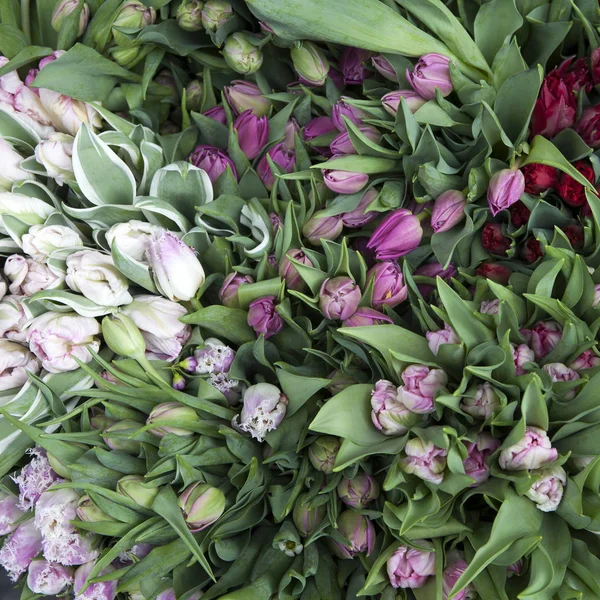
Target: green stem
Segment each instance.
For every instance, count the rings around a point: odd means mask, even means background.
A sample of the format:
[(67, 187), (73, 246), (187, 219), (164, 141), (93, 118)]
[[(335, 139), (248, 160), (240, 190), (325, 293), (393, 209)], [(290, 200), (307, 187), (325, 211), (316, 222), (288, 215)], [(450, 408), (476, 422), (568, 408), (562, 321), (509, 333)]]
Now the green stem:
[(21, 28), (23, 32), (28, 43), (31, 44), (31, 34), (30, 11), (30, 0), (21, 0)]
[(195, 311), (201, 310), (203, 307), (201, 302), (196, 298), (192, 298), (190, 301)]
[(164, 380), (146, 357), (141, 357), (136, 359), (140, 365), (146, 372), (149, 377), (160, 387), (164, 389), (171, 389), (165, 380)]

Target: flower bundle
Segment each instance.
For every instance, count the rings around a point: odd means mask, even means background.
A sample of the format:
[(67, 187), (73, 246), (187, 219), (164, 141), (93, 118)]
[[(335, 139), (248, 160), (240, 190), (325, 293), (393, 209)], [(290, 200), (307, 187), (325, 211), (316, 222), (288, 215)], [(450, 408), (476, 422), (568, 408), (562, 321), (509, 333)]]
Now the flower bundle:
[(588, 2), (473, 2), (345, 0), (343, 7), (329, 0), (95, 1), (27, 1), (0, 6), (0, 564), (28, 598), (70, 595), (77, 600), (320, 599), (492, 600), (599, 598), (600, 512), (597, 380), (599, 376), (600, 232), (598, 105), (600, 12)]

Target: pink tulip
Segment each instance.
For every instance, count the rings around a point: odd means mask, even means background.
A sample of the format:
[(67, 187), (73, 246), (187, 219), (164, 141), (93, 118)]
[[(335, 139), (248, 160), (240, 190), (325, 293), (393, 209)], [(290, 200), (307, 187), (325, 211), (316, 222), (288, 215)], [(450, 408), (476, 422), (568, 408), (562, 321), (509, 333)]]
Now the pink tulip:
[(254, 438), (261, 442), (267, 433), (276, 429), (284, 419), (289, 399), (275, 386), (267, 383), (258, 383), (247, 388), (243, 396), (243, 407), (241, 413), (235, 416), (232, 423), (236, 428), (248, 433)]
[[(392, 587), (397, 588), (409, 588), (413, 589), (422, 587), (426, 582), (429, 576), (435, 575), (435, 554), (433, 544), (425, 540), (414, 540), (413, 544), (419, 548), (412, 548), (405, 545), (400, 546), (387, 561), (387, 572)], [(422, 550), (423, 546), (430, 550)]]
[(429, 100), (435, 98), (437, 88), (445, 98), (453, 91), (453, 85), (450, 78), (449, 65), (450, 61), (448, 57), (434, 53), (429, 53), (421, 57), (415, 66), (412, 72), (408, 69), (406, 71), (406, 76), (413, 89), (423, 97)]
[(498, 394), (489, 382), (486, 382), (477, 386), (477, 389), (474, 397), (468, 396), (463, 397), (461, 404), (461, 409), (468, 414), (476, 418), (486, 420), (491, 416), (500, 405)]
[(399, 209), (388, 214), (375, 229), (367, 245), (368, 249), (374, 250), (376, 258), (380, 260), (392, 260), (408, 254), (418, 247), (423, 235), (423, 231), (419, 219), (406, 209)]
[(501, 468), (507, 470), (526, 470), (537, 469), (548, 463), (553, 462), (558, 456), (558, 451), (552, 447), (551, 442), (547, 434), (543, 429), (532, 426), (526, 427), (524, 437), (518, 442), (502, 450), (498, 461)]
[(437, 356), (440, 346), (446, 344), (460, 344), (461, 340), (451, 326), (445, 323), (444, 328), (435, 332), (426, 332), (426, 338), (428, 341), (429, 347), (433, 354)]
[(546, 322), (540, 321), (531, 329), (521, 329), (520, 331), (527, 343), (532, 349), (537, 360), (546, 357), (556, 346), (562, 337), (562, 328), (557, 322), (551, 321)]
[(406, 455), (401, 461), (402, 468), (406, 473), (413, 474), (422, 479), (438, 485), (443, 481), (446, 464), (447, 450), (436, 446), (431, 442), (425, 442), (419, 438), (415, 437), (407, 442), (404, 451)]
[(426, 414), (434, 411), (434, 397), (438, 391), (444, 388), (448, 381), (446, 373), (439, 369), (432, 369), (424, 365), (413, 364), (407, 367), (403, 372), (401, 376), (404, 384), (398, 388), (398, 399), (410, 410), (418, 414)]
[(380, 380), (376, 382), (375, 387), (371, 393), (371, 404), (372, 410), (371, 415), (372, 421), (376, 428), (385, 435), (402, 435), (413, 425), (418, 421), (418, 417), (404, 405), (399, 398), (398, 389), (392, 382), (385, 380)]
[(283, 327), (283, 320), (276, 310), (275, 300), (275, 296), (269, 296), (256, 299), (249, 305), (248, 318), (248, 323), (255, 331), (258, 335), (263, 334), (265, 339), (278, 333)]
[(465, 470), (465, 474), (472, 478), (476, 481), (471, 487), (479, 486), (489, 479), (489, 458), (497, 449), (500, 445), (499, 441), (486, 432), (480, 432), (477, 437), (475, 442), (466, 442), (465, 445), (468, 453), (467, 457), (463, 462)]
[(525, 494), (531, 500), (536, 503), (538, 509), (544, 512), (551, 512), (556, 511), (562, 499), (567, 482), (567, 475), (563, 467), (559, 466), (542, 470), (539, 478)]

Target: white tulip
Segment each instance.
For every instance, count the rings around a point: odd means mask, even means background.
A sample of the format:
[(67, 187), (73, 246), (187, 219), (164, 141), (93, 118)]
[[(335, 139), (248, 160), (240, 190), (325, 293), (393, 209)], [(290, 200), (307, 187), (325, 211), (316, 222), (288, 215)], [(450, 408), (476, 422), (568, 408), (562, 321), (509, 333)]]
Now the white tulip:
[(57, 184), (62, 186), (65, 182), (75, 181), (72, 162), (73, 144), (74, 138), (67, 134), (59, 133), (52, 133), (48, 138), (40, 142), (35, 149), (36, 161), (44, 166), (49, 177), (53, 178)]
[(0, 190), (11, 190), (13, 183), (35, 179), (34, 175), (24, 170), (20, 167), (23, 158), (4, 138), (0, 137)]
[(26, 382), (28, 378), (27, 371), (37, 374), (40, 369), (40, 363), (30, 351), (24, 346), (18, 343), (4, 339), (0, 339), (0, 391), (11, 389), (23, 386)]
[(84, 123), (92, 130), (101, 128), (101, 117), (90, 105), (72, 98), (44, 88), (39, 88), (39, 94), (40, 102), (47, 113), (50, 115), (53, 126), (59, 131), (75, 136)]
[(10, 295), (4, 297), (0, 303), (0, 338), (5, 338), (17, 342), (25, 342), (26, 338), (25, 325), (30, 316), (26, 311), (22, 301), (25, 296), (18, 296)]
[(31, 296), (40, 291), (59, 288), (64, 282), (64, 275), (51, 270), (46, 264), (40, 263), (32, 259), (27, 259), (22, 256), (14, 254), (8, 257), (5, 263), (4, 270), (6, 277), (10, 280), (9, 290), (12, 295), (20, 295)]
[(22, 243), (23, 251), (34, 259), (40, 262), (44, 261), (55, 251), (61, 249), (75, 248), (83, 246), (83, 242), (78, 233), (69, 227), (58, 225), (35, 225), (30, 228), (28, 233), (22, 236)]
[(42, 224), (55, 211), (54, 207), (39, 199), (16, 193), (4, 192), (0, 192), (0, 233), (6, 234), (8, 233), (4, 225), (3, 218), (6, 215), (14, 216), (29, 225)]
[(164, 229), (156, 225), (136, 220), (133, 220), (128, 222), (116, 224), (106, 231), (106, 239), (110, 247), (115, 243), (120, 251), (133, 259), (141, 262), (145, 262), (145, 256), (153, 233), (162, 233)]

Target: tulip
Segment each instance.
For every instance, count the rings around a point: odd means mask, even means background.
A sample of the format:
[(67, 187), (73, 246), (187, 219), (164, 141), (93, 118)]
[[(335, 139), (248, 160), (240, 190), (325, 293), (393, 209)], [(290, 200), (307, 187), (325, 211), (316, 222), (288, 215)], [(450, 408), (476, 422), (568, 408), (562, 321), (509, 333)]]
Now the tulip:
[(532, 349), (537, 360), (545, 357), (554, 349), (561, 339), (562, 335), (562, 327), (556, 322), (552, 321), (546, 322), (540, 321), (531, 329), (521, 329), (520, 332)]
[(480, 432), (477, 437), (475, 442), (465, 442), (465, 446), (467, 450), (467, 457), (463, 462), (466, 475), (473, 478), (476, 482), (470, 487), (474, 487), (483, 483), (489, 479), (489, 457), (497, 450), (500, 445), (499, 441), (486, 432)]
[(495, 300), (482, 301), (479, 309), (479, 312), (483, 314), (496, 315), (498, 314), (500, 301), (497, 299), (493, 299)]
[[(57, 4), (53, 12), (51, 20), (51, 26), (55, 31), (60, 32), (62, 24), (65, 22), (66, 18), (80, 6), (80, 0), (63, 0)], [(84, 32), (87, 26), (89, 17), (89, 6), (84, 2), (80, 14), (77, 37), (80, 37)]]
[[(195, 79), (188, 83), (185, 89), (186, 95), (186, 105), (189, 110), (195, 111), (199, 111), (202, 105), (203, 87), (201, 82)], [(214, 107), (212, 110), (216, 108), (223, 108), (221, 107)]]
[(0, 491), (0, 536), (4, 536), (14, 531), (17, 527), (16, 522), (20, 520), (25, 514), (19, 507), (19, 501), (17, 497), (7, 493)]
[(433, 412), (434, 408), (434, 397), (437, 392), (445, 387), (448, 381), (446, 373), (439, 369), (432, 369), (426, 366), (414, 364), (407, 367), (401, 375), (404, 385), (400, 386), (397, 391), (398, 399), (407, 408), (413, 412), (419, 414), (424, 414)]
[(136, 220), (116, 224), (109, 228), (105, 233), (106, 241), (111, 249), (115, 243), (120, 252), (139, 262), (145, 262), (145, 257), (153, 234), (158, 234), (163, 233), (164, 229), (156, 225)]
[(330, 149), (326, 144), (318, 146), (314, 146), (311, 142), (316, 139), (333, 133), (338, 131), (332, 120), (328, 115), (314, 118), (306, 124), (303, 130), (303, 137), (306, 142), (318, 152), (322, 154), (330, 155)]
[(554, 70), (545, 77), (532, 114), (531, 123), (531, 136), (541, 135), (548, 138), (552, 138), (564, 129), (571, 127), (575, 122), (577, 110), (577, 100), (572, 88), (568, 86)]
[(284, 137), (282, 143), (285, 149), (291, 152), (295, 152), (295, 144), (296, 136), (300, 131), (300, 127), (297, 121), (292, 118), (285, 123), (284, 130)]
[(232, 308), (239, 308), (238, 290), (240, 285), (254, 283), (254, 279), (248, 275), (243, 275), (236, 272), (231, 272), (225, 279), (219, 291), (219, 301), (225, 306)]
[(304, 265), (311, 267), (313, 266), (312, 262), (306, 254), (301, 249), (290, 249), (282, 259), (279, 265), (279, 276), (285, 280), (287, 288), (291, 290), (302, 290), (305, 286), (305, 282), (290, 259), (292, 259)]
[(534, 195), (541, 195), (549, 189), (555, 187), (558, 181), (559, 171), (555, 168), (544, 164), (530, 163), (521, 168), (525, 183), (525, 192)]
[(85, 522), (93, 522), (95, 523), (103, 521), (113, 522), (115, 520), (105, 513), (92, 502), (89, 496), (85, 495), (79, 499), (76, 514), (78, 520)]
[(237, 181), (237, 173), (234, 164), (224, 151), (212, 146), (204, 145), (198, 145), (188, 158), (191, 163), (203, 170), (207, 173), (213, 185), (225, 171), (229, 168)]
[(276, 309), (275, 300), (275, 296), (269, 296), (256, 299), (250, 303), (249, 308), (247, 322), (253, 328), (257, 335), (263, 334), (266, 339), (278, 333), (283, 327), (283, 321)]
[(398, 76), (395, 70), (389, 61), (382, 55), (378, 55), (373, 57), (372, 57), (371, 61), (374, 68), (385, 78), (389, 80), (398, 83)]
[(22, 468), (18, 476), (12, 476), (13, 481), (19, 486), (19, 508), (23, 511), (28, 511), (34, 507), (42, 494), (59, 478), (51, 467), (44, 450), (37, 448), (28, 451), (33, 457), (29, 463)]
[[(35, 179), (34, 175), (24, 170), (20, 167), (21, 162), (25, 159), (15, 151), (10, 143), (3, 138), (0, 138), (0, 161), (2, 165), (2, 171), (0, 174), (0, 191), (8, 191), (12, 188), (12, 184)], [(0, 103), (2, 97), (0, 87)]]
[(78, 248), (83, 246), (83, 242), (79, 234), (69, 227), (58, 225), (33, 225), (26, 234), (22, 235), (22, 243), (23, 251), (36, 261), (43, 262), (57, 250)]
[(0, 391), (22, 387), (28, 380), (28, 371), (36, 375), (40, 369), (40, 363), (27, 348), (18, 343), (4, 339), (0, 339)]
[(497, 172), (491, 177), (487, 193), (487, 198), (489, 206), (493, 216), (504, 210), (519, 201), (525, 190), (525, 178), (522, 171), (515, 169), (504, 169)]
[(512, 354), (517, 377), (526, 373), (525, 366), (528, 363), (534, 362), (535, 358), (535, 352), (525, 344), (522, 344), (515, 348), (515, 346), (511, 344)]
[(461, 340), (451, 326), (445, 323), (444, 324), (444, 328), (435, 332), (427, 332), (426, 337), (429, 347), (433, 354), (437, 356), (441, 345), (448, 344), (460, 344)]
[[(586, 205), (585, 187), (566, 173), (561, 172), (559, 176), (556, 188), (557, 193), (562, 200), (570, 206), (579, 207)], [(589, 161), (576, 161), (573, 165), (590, 183), (594, 184), (596, 179), (594, 171)]]
[(275, 183), (275, 176), (267, 159), (267, 156), (286, 173), (292, 172), (295, 166), (295, 154), (284, 147), (283, 143), (279, 143), (269, 149), (265, 155), (260, 160), (257, 166), (257, 172), (260, 178), (267, 189), (271, 190)]
[[(376, 218), (379, 214), (375, 211), (367, 211), (367, 208), (375, 201), (379, 194), (379, 191), (375, 188), (369, 188), (362, 196), (356, 208), (351, 211), (342, 214), (341, 217), (342, 223), (347, 227), (354, 228), (362, 226)], [(337, 172), (328, 172), (332, 174)]]
[(124, 314), (119, 313), (105, 317), (102, 322), (102, 332), (107, 345), (117, 354), (124, 357), (140, 359), (144, 356), (145, 348), (145, 343), (141, 333), (132, 320)]
[[(223, 124), (223, 125), (227, 125), (227, 114), (223, 106), (218, 105), (204, 112), (203, 115)], [(196, 110), (193, 107), (192, 110)]]
[(413, 251), (420, 243), (423, 233), (419, 219), (406, 209), (399, 209), (387, 215), (377, 227), (373, 233), (366, 247), (375, 251), (375, 255), (378, 260), (391, 260), (396, 259)]
[(344, 79), (345, 85), (360, 85), (368, 77), (369, 71), (366, 67), (366, 63), (372, 58), (372, 52), (360, 48), (350, 47), (346, 47), (343, 52), (339, 62)]
[[(447, 566), (442, 575), (442, 580), (443, 600), (448, 600), (451, 591), (460, 577), (466, 569), (468, 565), (461, 555), (460, 556), (457, 552), (453, 560), (449, 561)], [(476, 598), (476, 593), (472, 584), (469, 584), (462, 588), (458, 593), (453, 596), (453, 600), (468, 600)]]
[(543, 370), (549, 375), (553, 382), (563, 382), (578, 380), (581, 376), (575, 371), (562, 363), (548, 363), (543, 366)]
[(236, 32), (228, 37), (223, 48), (223, 55), (227, 64), (230, 68), (238, 73), (246, 75), (253, 73), (259, 70), (263, 61), (263, 56), (260, 48), (251, 43), (248, 32)]
[[(348, 131), (344, 131), (337, 135), (330, 145), (331, 152), (336, 156), (340, 155), (359, 154), (353, 144)], [(370, 125), (361, 125), (357, 127), (363, 135), (376, 144), (380, 142), (381, 138), (381, 134), (377, 129)]]
[(227, 373), (213, 373), (209, 375), (208, 382), (220, 392), (227, 400), (231, 406), (238, 404), (246, 387), (240, 380), (229, 378)]
[(44, 88), (39, 88), (39, 99), (46, 112), (51, 116), (52, 123), (56, 130), (74, 137), (84, 123), (91, 130), (99, 129), (102, 124), (100, 115), (88, 104), (72, 98)]
[(505, 256), (511, 245), (511, 239), (502, 233), (502, 225), (499, 223), (488, 223), (483, 227), (481, 239), (483, 248), (489, 252), (501, 256)]
[(92, 359), (88, 347), (97, 352), (100, 346), (99, 338), (93, 336), (100, 334), (100, 325), (95, 319), (78, 315), (74, 313), (63, 313), (47, 312), (35, 318), (31, 323), (27, 331), (27, 341), (32, 351), (42, 362), (42, 367), (51, 373), (57, 373), (74, 370), (80, 367), (74, 358), (86, 363)]
[(153, 24), (156, 19), (156, 12), (154, 8), (145, 6), (143, 3), (137, 0), (128, 0), (121, 5), (118, 15), (112, 23), (113, 29), (113, 35), (116, 43), (122, 46), (127, 46), (131, 45), (130, 40), (123, 34), (119, 32), (116, 28), (138, 29), (138, 30)]
[[(530, 218), (531, 212), (521, 201), (517, 201), (517, 202), (510, 206), (509, 209), (511, 223), (518, 228), (524, 225), (528, 222)], [(529, 193), (527, 189), (527, 175), (525, 172), (524, 167), (523, 171), (525, 176), (526, 184), (525, 191)]]
[(297, 498), (293, 511), (293, 522), (300, 534), (304, 537), (309, 537), (316, 531), (326, 515), (326, 506), (322, 504), (312, 507), (307, 499), (307, 494), (302, 494)]
[(243, 396), (243, 405), (241, 413), (232, 419), (232, 425), (243, 432), (250, 433), (251, 437), (261, 442), (267, 433), (276, 429), (284, 419), (287, 409), (288, 399), (276, 386), (266, 383), (258, 383), (247, 388)]
[[(135, 45), (129, 46), (115, 46), (110, 49), (110, 53), (112, 60), (122, 67), (126, 69), (132, 68), (139, 62), (140, 54), (139, 46)], [(176, 132), (177, 127), (171, 121), (166, 121), (160, 130), (161, 135), (167, 135)], [(169, 124), (171, 125), (171, 129), (167, 129)]]
[(402, 435), (419, 420), (415, 414), (408, 409), (402, 402), (399, 397), (398, 388), (389, 381), (385, 380), (380, 380), (376, 382), (374, 390), (371, 393), (372, 421), (376, 428), (385, 435)]
[(260, 89), (255, 83), (239, 80), (231, 81), (231, 86), (225, 86), (224, 91), (225, 97), (228, 103), (237, 115), (241, 114), (247, 110), (252, 110), (256, 116), (261, 117), (268, 114), (272, 106), (272, 101), (264, 97)]
[(304, 41), (292, 48), (290, 53), (294, 69), (303, 81), (316, 86), (324, 85), (328, 75), (329, 69), (329, 64), (322, 51), (314, 42)]
[(327, 319), (336, 320), (346, 320), (357, 310), (361, 297), (362, 293), (360, 289), (354, 281), (348, 277), (342, 276), (326, 279), (322, 284), (319, 295), (319, 305), (322, 312)]
[(335, 240), (341, 233), (344, 226), (341, 215), (328, 216), (324, 216), (322, 211), (317, 211), (305, 224), (302, 230), (303, 234), (311, 245), (320, 246), (322, 240)]
[(392, 319), (385, 315), (369, 307), (359, 307), (349, 318), (344, 320), (342, 324), (343, 327), (354, 327), (378, 325), (384, 324), (386, 323), (393, 324)]
[(351, 510), (346, 510), (339, 515), (337, 523), (337, 531), (348, 541), (344, 543), (336, 542), (332, 542), (332, 549), (335, 555), (342, 559), (353, 559), (357, 554), (364, 553), (368, 556), (373, 552), (376, 536), (373, 524), (369, 518)]
[[(428, 277), (432, 279), (439, 277), (445, 280), (449, 280), (456, 276), (457, 272), (456, 269), (452, 263), (444, 270), (439, 262), (430, 262), (422, 265), (415, 270), (414, 276)], [(435, 290), (435, 285), (429, 285), (419, 284), (418, 289), (423, 296), (426, 296)]]
[(176, 12), (176, 17), (179, 27), (186, 31), (193, 32), (199, 31), (203, 29), (202, 18), (202, 11), (204, 4), (201, 0), (192, 0), (190, 1), (181, 3)]
[(369, 177), (367, 174), (332, 170), (323, 170), (324, 184), (333, 191), (340, 194), (351, 194), (358, 193), (368, 183)]
[[(92, 569), (96, 565), (94, 560), (82, 565), (75, 571), (73, 589), (76, 595), (76, 600), (115, 600), (117, 594), (118, 580), (116, 579), (90, 584), (83, 593), (82, 589), (85, 584)], [(106, 575), (112, 571), (113, 567), (109, 566), (108, 568), (102, 571), (99, 575)]]
[(238, 133), (238, 140), (241, 150), (245, 153), (249, 160), (252, 160), (258, 156), (267, 142), (269, 137), (269, 123), (266, 116), (258, 117), (251, 110), (247, 110), (238, 117), (235, 121), (233, 127)]
[(66, 182), (75, 182), (72, 163), (73, 137), (69, 135), (57, 132), (50, 134), (47, 139), (41, 141), (35, 148), (35, 155), (37, 162), (43, 165), (46, 170), (47, 175), (55, 180), (57, 184), (61, 186)]
[(36, 529), (32, 520), (27, 520), (18, 526), (4, 544), (0, 550), (0, 564), (7, 572), (8, 576), (12, 582), (16, 582), (23, 573), (27, 571), (34, 557), (39, 554), (42, 548), (42, 538), (40, 532)]
[(202, 23), (206, 31), (209, 32), (215, 31), (229, 20), (229, 19), (233, 14), (233, 10), (231, 4), (224, 0), (208, 0), (204, 5), (202, 12)]
[(453, 90), (453, 86), (450, 76), (449, 65), (450, 61), (448, 57), (434, 53), (430, 53), (421, 57), (415, 66), (412, 72), (407, 68), (406, 75), (408, 81), (415, 91), (427, 100), (435, 99), (437, 88), (444, 97), (448, 96)]
[(338, 496), (344, 504), (352, 508), (363, 509), (371, 502), (379, 496), (379, 486), (375, 479), (365, 473), (361, 473), (352, 479), (344, 477), (337, 486), (337, 490)]
[(396, 262), (390, 261), (378, 262), (367, 272), (368, 281), (373, 280), (373, 291), (372, 304), (374, 308), (379, 309), (386, 305), (393, 308), (407, 299), (408, 295), (408, 289), (403, 280), (402, 269)]
[(130, 499), (139, 505), (145, 508), (151, 508), (154, 501), (160, 490), (156, 487), (151, 487), (146, 483), (144, 476), (134, 475), (127, 475), (119, 480), (116, 485), (116, 492)]
[(563, 228), (563, 232), (568, 239), (573, 249), (577, 251), (582, 249), (584, 245), (584, 233), (583, 228), (579, 225), (572, 224), (567, 226)]
[(435, 202), (431, 216), (431, 224), (434, 232), (438, 233), (450, 230), (464, 219), (465, 214), (464, 210), (467, 202), (464, 193), (456, 190), (448, 190), (440, 195)]
[[(170, 588), (157, 595), (156, 600), (176, 600), (175, 592), (173, 588)], [(187, 597), (187, 600), (200, 600), (204, 592), (199, 591)]]
[[(413, 544), (419, 548), (410, 548), (405, 545), (400, 546), (388, 560), (386, 566), (389, 579), (393, 588), (409, 588), (413, 589), (422, 587), (430, 576), (435, 575), (435, 553), (431, 542), (424, 540), (414, 540)], [(429, 548), (429, 550), (424, 550), (421, 548)]]
[(147, 425), (154, 425), (150, 432), (156, 436), (161, 438), (168, 434), (180, 436), (189, 436), (194, 435), (193, 431), (188, 430), (178, 426), (172, 425), (171, 422), (177, 422), (193, 424), (198, 423), (200, 419), (194, 409), (177, 402), (166, 402), (156, 406), (151, 412), (147, 420)]
[(592, 350), (587, 350), (582, 353), (573, 361), (569, 365), (570, 368), (576, 370), (593, 368), (594, 367), (600, 366), (600, 357), (596, 356)]
[(367, 114), (363, 111), (350, 104), (350, 98), (342, 97), (332, 108), (332, 120), (336, 128), (341, 132), (346, 131), (346, 126), (344, 122), (343, 117), (350, 119), (354, 124), (358, 126), (362, 124), (364, 118), (367, 118)]
[(36, 293), (41, 291), (58, 288), (64, 283), (64, 276), (60, 273), (55, 273), (48, 265), (15, 254), (7, 257), (4, 267), (4, 272), (10, 282), (9, 287), (10, 293), (14, 295), (22, 295), (30, 297)]
[(554, 461), (558, 456), (558, 451), (551, 446), (551, 442), (546, 432), (538, 427), (526, 426), (524, 437), (518, 442), (502, 450), (498, 461), (501, 468), (507, 470), (528, 470), (540, 468), (546, 464)]
[(524, 564), (523, 559), (519, 559), (519, 560), (506, 568), (507, 573), (507, 577), (509, 578), (515, 575), (520, 575), (523, 569)]
[(502, 285), (507, 285), (511, 275), (512, 275), (512, 271), (508, 268), (497, 263), (485, 262), (477, 268), (476, 274), (480, 276), (491, 280)]
[(440, 484), (444, 477), (444, 472), (446, 465), (447, 450), (436, 446), (431, 441), (425, 442), (418, 437), (412, 439), (407, 442), (404, 450), (406, 455), (401, 461), (402, 468), (406, 473), (413, 474), (426, 481), (436, 484)]
[(33, 560), (29, 567), (27, 579), (27, 586), (32, 592), (46, 596), (52, 596), (60, 594), (69, 585), (73, 582), (73, 572), (71, 568), (63, 566), (57, 563), (53, 563), (43, 560)]
[(540, 243), (537, 239), (533, 237), (529, 237), (525, 242), (522, 249), (521, 254), (524, 260), (529, 264), (533, 263), (540, 258), (543, 254), (542, 248)]
[(460, 406), (462, 410), (473, 417), (485, 420), (491, 416), (500, 405), (499, 397), (496, 391), (488, 381), (477, 386), (475, 395), (463, 397)]
[(42, 534), (45, 539), (56, 534), (57, 530), (65, 530), (74, 531), (70, 521), (75, 519), (79, 499), (79, 495), (74, 489), (59, 489), (55, 490), (51, 488), (41, 494), (36, 504), (34, 522), (36, 527)]
[(232, 364), (235, 357), (235, 353), (231, 348), (215, 338), (207, 338), (203, 346), (199, 347), (195, 350), (194, 355), (197, 364), (195, 370), (196, 374), (223, 373), (228, 372)]
[(563, 467), (558, 466), (551, 468), (544, 469), (539, 473), (540, 477), (525, 494), (529, 499), (536, 503), (538, 509), (544, 512), (551, 512), (556, 511), (562, 499), (564, 493), (564, 489), (567, 484), (567, 475)]
[[(144, 425), (131, 419), (123, 419), (115, 423), (111, 423), (104, 430), (101, 435), (106, 445), (111, 449), (125, 452), (136, 455), (140, 452), (141, 446), (140, 442), (132, 439), (128, 439), (128, 435), (141, 428)], [(119, 432), (123, 432), (124, 437), (118, 437)]]
[(402, 97), (405, 100), (410, 112), (414, 114), (416, 112), (428, 101), (413, 90), (399, 90), (385, 94), (381, 99), (383, 107), (391, 116), (395, 117), (400, 108)]
[(308, 447), (308, 457), (312, 465), (316, 470), (326, 474), (332, 474), (336, 458), (341, 445), (339, 439), (333, 436), (320, 436)]
[(226, 500), (224, 493), (220, 489), (201, 482), (196, 482), (187, 487), (178, 500), (178, 505), (182, 509), (187, 525), (192, 532), (200, 531), (206, 528), (218, 520), (225, 510)]

